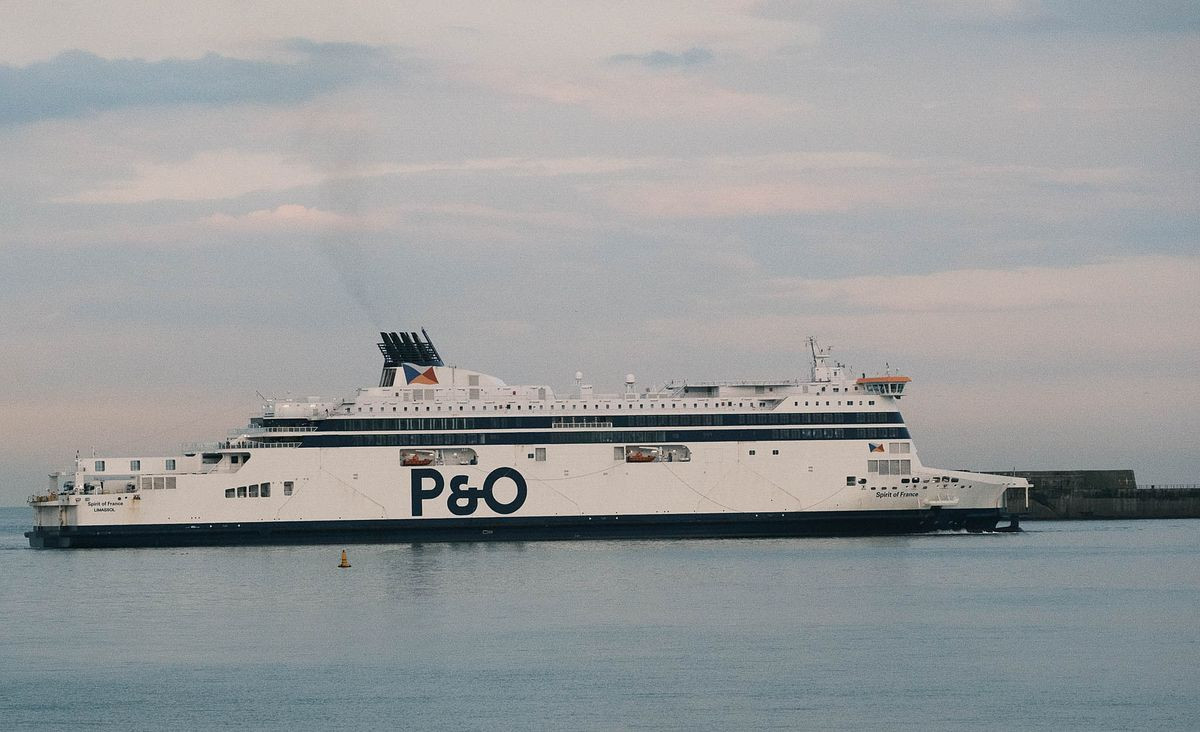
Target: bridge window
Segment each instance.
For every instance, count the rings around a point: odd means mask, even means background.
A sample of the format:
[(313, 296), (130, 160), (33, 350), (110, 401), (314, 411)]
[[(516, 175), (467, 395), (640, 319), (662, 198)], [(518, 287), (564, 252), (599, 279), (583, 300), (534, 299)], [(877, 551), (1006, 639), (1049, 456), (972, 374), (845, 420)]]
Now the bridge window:
[(246, 486), (238, 486), (237, 489), (237, 497), (242, 498), (247, 496), (247, 490)]
[(260, 487), (260, 497), (270, 497), (270, 482), (266, 483), (262, 483)]
[(248, 497), (258, 497), (259, 488), (259, 484), (253, 484), (248, 487)]
[(224, 492), (224, 498), (235, 498), (235, 488), (227, 488)]

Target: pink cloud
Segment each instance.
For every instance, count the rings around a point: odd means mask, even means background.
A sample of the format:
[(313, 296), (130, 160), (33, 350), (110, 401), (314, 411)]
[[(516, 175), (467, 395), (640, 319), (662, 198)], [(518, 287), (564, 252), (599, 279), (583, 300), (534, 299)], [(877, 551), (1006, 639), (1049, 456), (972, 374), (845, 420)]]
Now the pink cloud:
[(225, 230), (260, 232), (283, 231), (307, 231), (336, 228), (348, 228), (356, 226), (356, 220), (340, 214), (297, 204), (284, 204), (272, 209), (261, 209), (238, 215), (219, 213), (210, 216), (205, 220), (210, 226)]

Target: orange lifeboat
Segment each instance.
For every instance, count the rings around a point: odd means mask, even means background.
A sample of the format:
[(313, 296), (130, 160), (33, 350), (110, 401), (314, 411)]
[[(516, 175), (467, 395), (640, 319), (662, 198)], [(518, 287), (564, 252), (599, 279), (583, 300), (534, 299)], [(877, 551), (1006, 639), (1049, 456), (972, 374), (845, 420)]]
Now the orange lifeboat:
[(426, 466), (433, 463), (433, 457), (425, 453), (406, 453), (402, 459), (402, 465), (407, 467)]
[(657, 455), (652, 452), (647, 452), (639, 450), (632, 450), (626, 454), (626, 461), (632, 463), (648, 463), (653, 462), (657, 459)]

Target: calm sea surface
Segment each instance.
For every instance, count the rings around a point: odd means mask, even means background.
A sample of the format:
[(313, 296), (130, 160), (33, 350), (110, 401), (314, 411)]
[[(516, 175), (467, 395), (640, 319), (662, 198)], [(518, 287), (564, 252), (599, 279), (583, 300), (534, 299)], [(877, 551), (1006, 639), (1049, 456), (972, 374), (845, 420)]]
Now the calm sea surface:
[(341, 547), (308, 547), (34, 551), (26, 548), (27, 509), (0, 509), (0, 728), (243, 729), (950, 729), (955, 728), (1200, 729), (1200, 521), (1030, 523), (1025, 533), (848, 539), (385, 545), (348, 547), (353, 569), (335, 569)]

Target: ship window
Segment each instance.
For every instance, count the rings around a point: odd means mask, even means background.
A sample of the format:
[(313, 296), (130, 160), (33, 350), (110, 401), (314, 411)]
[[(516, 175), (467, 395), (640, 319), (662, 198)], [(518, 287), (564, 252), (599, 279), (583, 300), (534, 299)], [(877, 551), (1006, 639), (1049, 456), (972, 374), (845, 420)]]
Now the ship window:
[(772, 449), (772, 455), (779, 455), (779, 451), (778, 449), (774, 449), (773, 451)]
[(239, 456), (237, 455), (232, 455), (231, 454), (230, 459), (231, 464), (238, 464), (239, 462)]
[(956, 477), (954, 477), (950, 479), (950, 481), (955, 483), (959, 482), (959, 479)]
[(130, 460), (130, 471), (140, 471), (140, 460)]
[(528, 453), (527, 456), (528, 459), (534, 459), (534, 453)]
[(94, 466), (95, 471), (105, 471), (105, 462), (102, 460), (96, 460)]
[(294, 484), (292, 481), (285, 481), (283, 490), (285, 496), (290, 496), (293, 494)]
[(227, 488), (224, 492), (225, 498), (235, 498), (235, 488)]
[(617, 445), (614, 449), (614, 460), (621, 461), (625, 459), (625, 448)]
[(901, 460), (901, 473), (906, 475), (911, 473), (911, 460)]
[(262, 483), (260, 487), (260, 497), (270, 497), (270, 482), (266, 483)]
[(257, 484), (253, 484), (248, 487), (248, 497), (258, 497), (259, 485)]
[(172, 471), (176, 469), (176, 459), (167, 459), (165, 462), (165, 470)]
[(875, 405), (875, 401), (873, 400), (869, 400), (868, 403), (868, 405)]
[(247, 496), (247, 490), (246, 486), (238, 486), (237, 489), (237, 497), (242, 498)]
[(889, 461), (885, 460), (878, 460), (878, 473), (881, 475), (890, 475)]
[(749, 451), (749, 455), (753, 456), (754, 455), (756, 454), (756, 451), (752, 449), (750, 450)]
[(546, 448), (535, 448), (535, 461), (546, 461)]
[(846, 486), (852, 486), (856, 484), (856, 476), (846, 476)]

